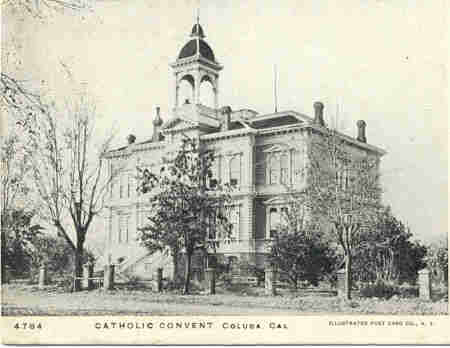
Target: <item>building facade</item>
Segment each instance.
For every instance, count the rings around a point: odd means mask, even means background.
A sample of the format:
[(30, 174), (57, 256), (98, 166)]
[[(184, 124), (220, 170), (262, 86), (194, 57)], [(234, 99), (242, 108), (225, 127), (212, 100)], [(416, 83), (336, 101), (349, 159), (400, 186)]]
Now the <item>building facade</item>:
[[(157, 169), (164, 154), (177, 148), (183, 136), (193, 137), (216, 154), (212, 174), (220, 183), (232, 183), (234, 187), (228, 219), (233, 225), (231, 235), (224, 236), (216, 235), (218, 257), (230, 261), (246, 260), (260, 268), (264, 267), (264, 260), (267, 246), (266, 241), (277, 228), (286, 205), (287, 187), (299, 191), (307, 182), (304, 169), (308, 161), (308, 147), (313, 136), (319, 136), (324, 131), (323, 104), (319, 102), (314, 103), (314, 117), (289, 110), (262, 115), (251, 109), (232, 110), (228, 107), (219, 107), (219, 80), (222, 67), (217, 60), (211, 47), (206, 43), (203, 29), (198, 23), (193, 26), (190, 40), (184, 45), (172, 66), (175, 83), (175, 104), (168, 121), (163, 123), (158, 107), (152, 121), (153, 131), (150, 139), (138, 143), (133, 135), (129, 135), (126, 146), (109, 152), (107, 156), (111, 173), (119, 173), (111, 185), (106, 204), (107, 217), (104, 222), (107, 233), (107, 246), (105, 252), (105, 262), (117, 263), (119, 273), (150, 279), (157, 267), (163, 267), (165, 277), (172, 274), (171, 258), (160, 253), (151, 254), (136, 242), (138, 228), (145, 224), (150, 211), (147, 197), (137, 191), (137, 168)], [(384, 151), (366, 142), (364, 121), (359, 121), (357, 138), (339, 134), (352, 151), (381, 158)], [(203, 105), (201, 92), (203, 83), (209, 84), (214, 105)], [(180, 90), (183, 84), (190, 91), (188, 99), (180, 100)]]

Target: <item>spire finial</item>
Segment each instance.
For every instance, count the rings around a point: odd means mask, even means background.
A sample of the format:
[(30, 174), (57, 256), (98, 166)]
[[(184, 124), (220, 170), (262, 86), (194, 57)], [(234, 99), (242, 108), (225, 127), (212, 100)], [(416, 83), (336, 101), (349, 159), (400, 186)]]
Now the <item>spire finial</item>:
[(275, 113), (277, 113), (278, 109), (278, 103), (277, 86), (277, 66), (278, 65), (274, 64), (274, 105)]
[(190, 36), (199, 39), (203, 39), (205, 36), (202, 28), (199, 22), (200, 22), (200, 3), (198, 0), (198, 5), (196, 9), (196, 21), (192, 29), (192, 31)]
[(199, 25), (200, 9), (200, 0), (198, 0), (197, 3), (196, 17), (196, 21), (197, 25)]

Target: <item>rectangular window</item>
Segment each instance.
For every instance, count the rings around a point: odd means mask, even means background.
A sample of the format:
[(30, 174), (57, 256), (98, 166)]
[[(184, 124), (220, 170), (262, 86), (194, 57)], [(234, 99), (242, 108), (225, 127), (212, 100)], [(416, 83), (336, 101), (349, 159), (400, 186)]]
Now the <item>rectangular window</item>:
[(127, 176), (127, 197), (130, 198), (131, 196), (132, 180), (132, 176), (133, 175), (129, 174)]
[(265, 183), (266, 177), (265, 173), (266, 169), (266, 165), (265, 161), (266, 161), (265, 155), (261, 150), (257, 150), (256, 154), (255, 173), (255, 180), (257, 185), (264, 185)]
[(238, 186), (240, 185), (241, 173), (241, 169), (240, 156), (235, 156), (230, 159), (230, 164), (229, 162), (230, 168), (230, 184), (233, 186)]
[(215, 215), (210, 215), (208, 218), (208, 226), (207, 224), (208, 232), (208, 239), (212, 240), (216, 239), (216, 219)]
[(115, 172), (115, 168), (111, 163), (110, 169), (111, 173), (110, 171), (110, 198), (114, 198), (115, 182), (115, 175), (114, 170)]
[(278, 159), (278, 156), (274, 155), (272, 155), (270, 156), (269, 165), (269, 172), (270, 184), (279, 184), (279, 177), (280, 163)]
[(122, 221), (122, 216), (120, 215), (118, 215), (117, 220), (117, 233), (118, 237), (117, 239), (119, 244), (121, 244), (123, 240), (122, 239)]
[(123, 198), (124, 190), (124, 175), (122, 174), (120, 174), (119, 181), (119, 198)]
[(289, 168), (290, 170), (289, 161), (289, 154), (285, 153), (281, 155), (280, 166), (280, 177), (281, 183), (286, 185), (289, 184)]
[(128, 214), (125, 218), (125, 243), (129, 243), (130, 237), (130, 217)]
[(209, 185), (210, 189), (215, 189), (219, 183), (220, 181), (220, 156), (215, 156), (210, 168), (211, 172), (211, 176), (209, 179)]
[(269, 238), (273, 238), (275, 237), (278, 230), (280, 221), (279, 216), (280, 218), (279, 213), (277, 208), (270, 208), (269, 211)]
[(233, 206), (227, 207), (227, 219), (229, 224), (231, 224), (231, 229), (230, 233), (224, 238), (237, 239), (239, 238), (240, 228), (240, 207), (238, 204), (237, 206)]
[(279, 231), (285, 226), (287, 225), (289, 216), (288, 217), (289, 208), (285, 206), (278, 206), (274, 207), (270, 207), (268, 211), (268, 233), (267, 238), (274, 238)]
[(144, 271), (147, 273), (151, 273), (152, 269), (152, 263), (145, 263), (144, 266)]

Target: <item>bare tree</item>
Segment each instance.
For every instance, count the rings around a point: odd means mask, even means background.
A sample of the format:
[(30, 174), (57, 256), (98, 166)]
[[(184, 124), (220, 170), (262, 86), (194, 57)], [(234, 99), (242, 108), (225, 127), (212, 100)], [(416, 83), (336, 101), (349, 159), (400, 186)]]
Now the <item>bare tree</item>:
[[(74, 251), (75, 259), (74, 277), (79, 279), (82, 274), (82, 264), (84, 245), (88, 231), (94, 218), (102, 209), (105, 194), (109, 184), (117, 173), (109, 173), (104, 155), (108, 151), (113, 135), (108, 136), (103, 142), (96, 144), (95, 129), (96, 109), (94, 104), (84, 93), (75, 103), (74, 107), (69, 109), (69, 120), (67, 124), (62, 123), (63, 116), (54, 110), (48, 112), (38, 121), (36, 134), (32, 135), (30, 150), (32, 154), (32, 176), (41, 204), (41, 217), (55, 226), (59, 234), (64, 238)], [(66, 222), (71, 222), (75, 235), (75, 240), (71, 239), (70, 228)], [(75, 290), (79, 290), (80, 286), (79, 281), (75, 281)]]
[(347, 299), (351, 299), (352, 260), (355, 250), (359, 244), (365, 232), (373, 226), (381, 208), (381, 188), (379, 184), (379, 156), (366, 150), (361, 149), (352, 144), (349, 139), (333, 130), (322, 127), (321, 131), (312, 134), (308, 156), (307, 175), (307, 183), (304, 193), (307, 197), (304, 201), (308, 208), (311, 219), (324, 227), (329, 226), (338, 244), (343, 249), (346, 274), (345, 285), (345, 295)]
[[(12, 70), (23, 70), (23, 64), (22, 59), (17, 57), (17, 35), (13, 31), (9, 39), (2, 38), (2, 71), (0, 75), (0, 79), (1, 107), (11, 115), (17, 116), (17, 122), (23, 126), (27, 125), (33, 121), (37, 115), (44, 113), (46, 107), (41, 97), (41, 92), (31, 86), (23, 79), (19, 78), (17, 73)], [(11, 10), (7, 14), (18, 16), (28, 16), (43, 22), (53, 13), (60, 13), (66, 11), (77, 12), (91, 10), (90, 0), (5, 0), (1, 2), (2, 10)]]

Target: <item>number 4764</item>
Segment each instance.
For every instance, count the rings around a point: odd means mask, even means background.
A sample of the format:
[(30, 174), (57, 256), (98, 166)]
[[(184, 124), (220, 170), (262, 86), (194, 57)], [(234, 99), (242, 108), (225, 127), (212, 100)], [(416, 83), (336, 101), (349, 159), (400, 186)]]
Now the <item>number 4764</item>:
[(37, 329), (42, 329), (42, 325), (40, 322), (34, 323), (23, 322), (21, 323), (16, 323), (14, 326), (15, 329), (21, 329), (25, 330), (28, 329), (32, 330)]

